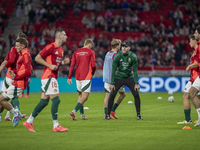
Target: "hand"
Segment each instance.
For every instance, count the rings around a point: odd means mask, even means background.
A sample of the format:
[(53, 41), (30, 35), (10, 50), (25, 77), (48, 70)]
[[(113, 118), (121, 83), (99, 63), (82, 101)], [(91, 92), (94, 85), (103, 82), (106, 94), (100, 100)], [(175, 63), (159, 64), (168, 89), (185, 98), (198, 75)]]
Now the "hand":
[(135, 84), (134, 90), (138, 92), (140, 89), (140, 88), (139, 84)]
[(70, 86), (72, 83), (72, 79), (68, 79), (68, 81), (67, 81)]
[(14, 72), (12, 71), (14, 70), (9, 70), (9, 74), (11, 75), (12, 79), (13, 81), (15, 77), (16, 76)]
[(190, 72), (190, 66), (191, 65), (187, 66), (186, 71), (186, 72)]
[(111, 91), (111, 92), (115, 91), (115, 85), (110, 85), (110, 87), (109, 87)]
[(54, 71), (58, 69), (58, 66), (54, 65), (50, 65), (49, 68)]
[(64, 60), (64, 65), (69, 64), (70, 60), (69, 58), (65, 57)]

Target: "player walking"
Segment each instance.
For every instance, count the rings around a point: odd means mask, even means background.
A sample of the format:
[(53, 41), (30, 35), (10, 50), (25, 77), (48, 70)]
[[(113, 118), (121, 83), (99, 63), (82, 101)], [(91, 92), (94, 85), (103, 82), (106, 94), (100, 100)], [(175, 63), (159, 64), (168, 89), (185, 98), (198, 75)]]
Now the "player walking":
[(76, 113), (79, 109), (80, 111), (82, 121), (83, 120), (88, 120), (88, 119), (84, 114), (83, 106), (87, 99), (91, 90), (91, 83), (92, 75), (94, 75), (96, 68), (96, 63), (95, 54), (93, 50), (90, 49), (93, 47), (93, 41), (90, 39), (86, 39), (84, 43), (84, 47), (81, 48), (75, 51), (73, 55), (71, 60), (71, 64), (69, 73), (68, 78), (68, 84), (70, 85), (72, 84), (72, 80), (71, 78), (73, 70), (74, 70), (75, 64), (77, 64), (76, 69), (75, 75), (78, 94), (78, 101), (76, 106), (72, 112), (70, 112), (70, 116), (71, 115), (73, 120), (77, 120), (76, 117)]

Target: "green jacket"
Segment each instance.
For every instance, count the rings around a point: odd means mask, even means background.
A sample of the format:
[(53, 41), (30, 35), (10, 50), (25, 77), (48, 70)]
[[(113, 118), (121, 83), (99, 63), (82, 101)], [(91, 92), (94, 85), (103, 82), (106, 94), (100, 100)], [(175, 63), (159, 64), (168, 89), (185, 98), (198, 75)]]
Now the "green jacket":
[(118, 79), (125, 79), (134, 77), (135, 83), (138, 83), (138, 80), (137, 65), (138, 67), (137, 56), (132, 52), (130, 50), (128, 54), (123, 54), (123, 52), (121, 51), (117, 53), (116, 53), (113, 60), (112, 67), (111, 84), (114, 85), (115, 81), (114, 83), (115, 78)]

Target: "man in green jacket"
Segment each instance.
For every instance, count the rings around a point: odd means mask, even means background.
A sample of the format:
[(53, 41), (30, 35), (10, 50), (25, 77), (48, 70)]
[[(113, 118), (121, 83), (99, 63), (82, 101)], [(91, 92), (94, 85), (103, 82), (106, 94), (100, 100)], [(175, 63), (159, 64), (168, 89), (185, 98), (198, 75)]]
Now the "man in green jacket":
[(111, 91), (110, 96), (108, 102), (108, 109), (107, 114), (105, 119), (109, 120), (110, 118), (110, 114), (114, 100), (115, 97), (120, 87), (124, 85), (128, 87), (131, 91), (135, 99), (135, 105), (137, 114), (137, 118), (138, 120), (142, 120), (142, 118), (140, 114), (140, 102), (139, 91), (140, 87), (138, 83), (138, 79), (137, 68), (138, 64), (137, 60), (137, 56), (133, 52), (129, 51), (131, 47), (130, 43), (128, 41), (124, 41), (121, 45), (122, 47), (122, 51), (118, 52), (114, 57), (112, 65), (112, 69), (111, 82), (110, 89)]

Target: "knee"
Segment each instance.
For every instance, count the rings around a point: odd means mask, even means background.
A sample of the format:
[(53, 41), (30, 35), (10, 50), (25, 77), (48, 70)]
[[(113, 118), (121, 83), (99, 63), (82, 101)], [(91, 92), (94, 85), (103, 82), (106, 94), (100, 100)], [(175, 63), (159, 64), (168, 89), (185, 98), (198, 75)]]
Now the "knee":
[(189, 97), (188, 93), (184, 93), (183, 98), (183, 100), (188, 99), (189, 99)]
[(41, 103), (43, 103), (43, 106), (47, 106), (49, 102), (49, 100), (41, 100)]
[(195, 94), (193, 92), (189, 92), (188, 94), (188, 98), (192, 100), (194, 98)]

